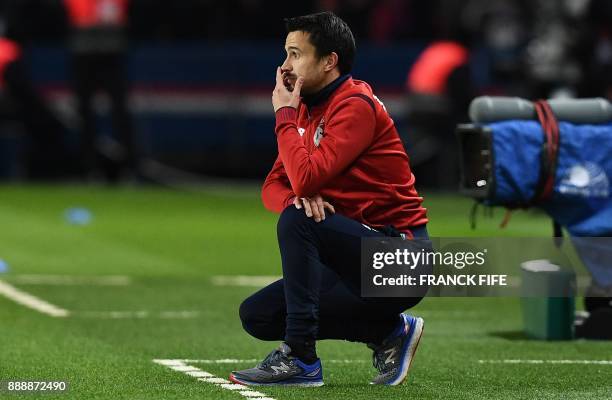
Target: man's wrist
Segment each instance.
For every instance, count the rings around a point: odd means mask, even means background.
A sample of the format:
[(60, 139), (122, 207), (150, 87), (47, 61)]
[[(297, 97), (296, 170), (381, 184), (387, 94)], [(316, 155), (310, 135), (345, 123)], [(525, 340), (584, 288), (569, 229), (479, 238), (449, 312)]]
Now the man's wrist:
[(282, 122), (286, 122), (289, 121), (293, 122), (295, 121), (297, 116), (297, 109), (291, 106), (283, 106), (276, 110), (275, 115), (277, 124)]
[(294, 203), (297, 198), (296, 196), (292, 194), (292, 195), (288, 197), (285, 203), (285, 207), (287, 207), (294, 204)]

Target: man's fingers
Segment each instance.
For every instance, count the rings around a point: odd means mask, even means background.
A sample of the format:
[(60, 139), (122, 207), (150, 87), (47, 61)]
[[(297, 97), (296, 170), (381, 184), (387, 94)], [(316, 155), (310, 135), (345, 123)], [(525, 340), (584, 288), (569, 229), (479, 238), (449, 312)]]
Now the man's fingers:
[(319, 208), (316, 200), (312, 199), (310, 201), (310, 205), (312, 212), (314, 218), (316, 222), (319, 222), (321, 220), (321, 216)]
[(325, 213), (323, 201), (321, 197), (322, 196), (318, 196), (314, 199), (316, 200), (317, 208), (319, 212), (321, 220), (324, 220), (325, 218)]
[(302, 77), (298, 77), (294, 85), (293, 92), (293, 97), (299, 99), (301, 90), (304, 80), (304, 78)]
[(335, 213), (335, 209), (331, 204), (327, 202), (323, 202), (324, 207), (331, 211), (332, 215), (333, 214)]
[(310, 201), (306, 198), (302, 198), (303, 205), (307, 216), (311, 218), (313, 214), (312, 211), (310, 204)]
[(334, 207), (330, 203), (323, 201), (322, 196), (318, 195), (313, 198), (299, 198), (294, 199), (294, 203), (297, 209), (301, 209), (303, 204), (307, 217), (313, 217), (316, 222), (320, 222), (325, 219), (325, 208), (331, 211), (332, 215), (335, 211)]
[(280, 66), (278, 66), (276, 72), (276, 86), (282, 86), (284, 87), (282, 75), (282, 71)]

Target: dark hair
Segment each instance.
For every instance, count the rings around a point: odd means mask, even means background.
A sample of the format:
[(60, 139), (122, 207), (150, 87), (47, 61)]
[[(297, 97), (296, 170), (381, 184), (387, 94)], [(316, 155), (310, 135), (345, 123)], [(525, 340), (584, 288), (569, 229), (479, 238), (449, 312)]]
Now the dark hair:
[(356, 49), (355, 41), (352, 33), (347, 24), (333, 13), (329, 11), (285, 19), (285, 24), (287, 32), (301, 31), (309, 33), (309, 40), (316, 50), (317, 57), (321, 58), (334, 52), (338, 54), (338, 66), (341, 74), (346, 74), (350, 72), (352, 68)]

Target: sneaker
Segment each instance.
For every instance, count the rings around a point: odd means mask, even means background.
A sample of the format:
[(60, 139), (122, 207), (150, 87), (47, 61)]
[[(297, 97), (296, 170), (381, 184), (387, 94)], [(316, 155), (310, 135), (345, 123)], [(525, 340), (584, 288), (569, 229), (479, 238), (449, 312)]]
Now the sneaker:
[(281, 343), (278, 349), (273, 351), (259, 364), (254, 368), (238, 371), (233, 371), (228, 378), (233, 382), (238, 384), (256, 386), (303, 386), (307, 387), (314, 386), (323, 386), (322, 364), (319, 359), (314, 363), (310, 365), (304, 363), (297, 358), (290, 355), (291, 349), (287, 344)]
[(401, 314), (403, 327), (402, 326), (399, 335), (387, 339), (379, 346), (367, 345), (374, 350), (373, 357), (373, 366), (378, 370), (379, 374), (370, 382), (371, 384), (392, 385), (398, 385), (402, 383), (407, 376), (424, 329), (424, 320), (418, 317), (414, 317), (406, 314)]

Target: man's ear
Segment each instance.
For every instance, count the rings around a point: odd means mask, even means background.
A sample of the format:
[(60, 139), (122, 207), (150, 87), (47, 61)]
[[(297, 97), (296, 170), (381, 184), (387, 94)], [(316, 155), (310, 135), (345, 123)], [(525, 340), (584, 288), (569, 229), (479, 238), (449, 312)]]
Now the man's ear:
[(325, 62), (324, 69), (326, 72), (331, 71), (338, 65), (338, 56), (336, 52), (332, 52), (327, 56), (325, 58)]

